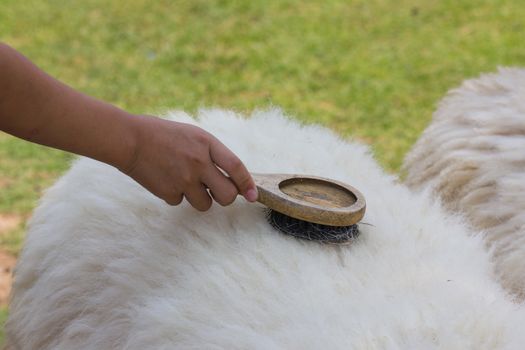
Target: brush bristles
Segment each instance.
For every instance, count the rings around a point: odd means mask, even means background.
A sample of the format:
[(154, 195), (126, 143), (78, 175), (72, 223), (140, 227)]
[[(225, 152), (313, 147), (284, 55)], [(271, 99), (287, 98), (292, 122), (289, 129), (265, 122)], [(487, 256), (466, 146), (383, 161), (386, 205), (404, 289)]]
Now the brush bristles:
[(296, 219), (281, 213), (267, 208), (266, 212), (268, 221), (274, 228), (286, 234), (303, 239), (322, 243), (343, 244), (349, 244), (353, 240), (359, 236), (359, 229), (357, 224), (349, 226), (331, 226), (314, 223)]

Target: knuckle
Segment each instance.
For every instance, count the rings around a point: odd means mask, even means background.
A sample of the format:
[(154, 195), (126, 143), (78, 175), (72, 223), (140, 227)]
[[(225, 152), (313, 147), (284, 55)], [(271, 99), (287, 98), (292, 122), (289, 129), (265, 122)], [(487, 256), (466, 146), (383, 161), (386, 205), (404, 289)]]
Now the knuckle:
[(168, 205), (172, 206), (176, 206), (178, 204), (176, 203), (170, 199), (165, 199), (165, 201)]
[(223, 206), (228, 206), (232, 204), (235, 200), (236, 196), (228, 198), (227, 198), (220, 203)]
[(226, 190), (222, 193), (221, 197), (216, 200), (221, 206), (227, 206), (233, 203), (238, 195), (238, 191), (232, 185), (232, 189)]
[(178, 195), (174, 200), (174, 205), (178, 205), (183, 201), (183, 197), (182, 195)]
[(194, 166), (196, 166), (201, 167), (206, 164), (206, 157), (203, 156), (203, 155), (195, 153), (188, 155), (188, 161)]
[(171, 195), (164, 197), (165, 202), (170, 205), (174, 206), (178, 205), (182, 202), (182, 198), (184, 198), (180, 195), (176, 195), (172, 194)]
[(191, 185), (193, 182), (193, 177), (192, 175), (188, 173), (184, 173), (184, 174), (179, 175), (179, 181), (183, 187), (187, 187)]
[(202, 212), (204, 212), (210, 209), (212, 203), (211, 199), (206, 200), (208, 201), (204, 201), (195, 206), (196, 209)]
[(210, 142), (209, 141), (208, 133), (203, 130), (198, 130), (200, 131), (195, 134), (195, 139), (197, 142), (206, 144)]
[(235, 200), (238, 194), (238, 192), (236, 188), (232, 188), (231, 192), (230, 190), (226, 197), (226, 205), (228, 205), (232, 204)]
[(197, 191), (194, 189), (186, 196), (189, 202), (192, 206), (193, 207), (199, 211), (206, 211), (210, 208), (212, 204), (212, 200), (206, 191), (201, 192), (197, 190)]
[(228, 205), (232, 203), (228, 203), (228, 200), (224, 198), (217, 198), (215, 199), (217, 203), (224, 207)]
[(209, 134), (205, 131), (201, 129), (198, 129), (193, 136), (193, 139), (198, 143), (202, 145), (206, 145), (209, 144), (210, 141)]
[(228, 164), (229, 168), (233, 170), (231, 171), (239, 171), (243, 168), (243, 164), (241, 160), (240, 159), (236, 157), (231, 157), (233, 158), (229, 159)]

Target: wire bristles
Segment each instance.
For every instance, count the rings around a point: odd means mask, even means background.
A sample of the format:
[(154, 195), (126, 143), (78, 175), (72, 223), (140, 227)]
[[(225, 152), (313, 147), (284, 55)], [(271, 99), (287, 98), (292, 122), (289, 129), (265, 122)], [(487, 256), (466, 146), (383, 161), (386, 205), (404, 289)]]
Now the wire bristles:
[(303, 239), (322, 243), (341, 244), (348, 244), (352, 242), (352, 240), (358, 237), (360, 232), (357, 224), (349, 226), (331, 226), (314, 223), (296, 219), (281, 213), (267, 208), (266, 212), (268, 221), (272, 226), (283, 233)]

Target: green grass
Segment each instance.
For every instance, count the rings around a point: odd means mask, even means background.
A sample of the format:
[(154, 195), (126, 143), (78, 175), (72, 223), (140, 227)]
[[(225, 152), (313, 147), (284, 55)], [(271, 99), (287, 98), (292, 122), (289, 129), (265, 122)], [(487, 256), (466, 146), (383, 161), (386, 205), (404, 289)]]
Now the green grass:
[(0, 213), (13, 213), (25, 216), (31, 211), (34, 206), (36, 201), (44, 189), (48, 187), (60, 173), (67, 169), (71, 155), (55, 150), (23, 142), (6, 135), (0, 135)]
[(0, 307), (0, 345), (3, 344), (4, 340), (4, 325), (7, 319), (8, 315), (8, 309), (5, 307)]
[(346, 135), (353, 135), (371, 144), (380, 160), (389, 170), (396, 171), (405, 153), (429, 119), (436, 102), (450, 88), (466, 78), (502, 65), (520, 65), (525, 59), (525, 51), (522, 46), (525, 10), (520, 1), (443, 1), (435, 2), (378, 0), (374, 1), (205, 1), (153, 2), (144, 0), (122, 1), (88, 0), (82, 1), (23, 1), (5, 0), (0, 6), (0, 32), (4, 40), (16, 47), (53, 75), (84, 91), (135, 112), (153, 112), (169, 108), (194, 110), (200, 106), (219, 106), (244, 111), (271, 105), (281, 106), (289, 113), (309, 122), (320, 122)]
[[(371, 145), (379, 161), (391, 172), (397, 172), (404, 155), (428, 122), (436, 104), (446, 91), (465, 79), (494, 69), (500, 65), (524, 65), (525, 7), (520, 0), (410, 1), (406, 0), (220, 1), (75, 0), (71, 1), (45, 0), (3, 0), (0, 4), (0, 38), (15, 47), (52, 75), (85, 92), (137, 113), (154, 113), (170, 108), (193, 111), (202, 106), (216, 106), (248, 112), (254, 109), (277, 105), (303, 121), (321, 123), (346, 136), (353, 136)], [(70, 156), (2, 136), (0, 140), (0, 213), (18, 213), (28, 215), (45, 187), (67, 168)], [(14, 239), (10, 246), (15, 251), (19, 245)]]

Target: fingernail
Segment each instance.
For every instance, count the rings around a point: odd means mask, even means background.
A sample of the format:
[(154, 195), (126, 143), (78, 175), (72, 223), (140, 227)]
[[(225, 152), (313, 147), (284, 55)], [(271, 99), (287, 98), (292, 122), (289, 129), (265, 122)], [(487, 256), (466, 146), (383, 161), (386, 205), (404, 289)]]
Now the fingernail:
[(250, 202), (254, 202), (257, 200), (258, 196), (257, 190), (254, 188), (250, 189), (245, 193), (245, 198)]

